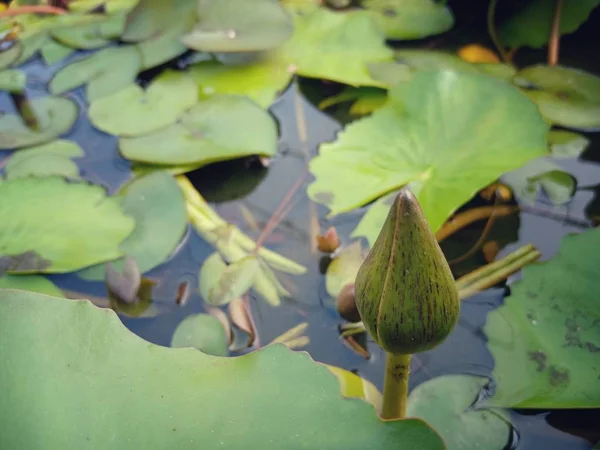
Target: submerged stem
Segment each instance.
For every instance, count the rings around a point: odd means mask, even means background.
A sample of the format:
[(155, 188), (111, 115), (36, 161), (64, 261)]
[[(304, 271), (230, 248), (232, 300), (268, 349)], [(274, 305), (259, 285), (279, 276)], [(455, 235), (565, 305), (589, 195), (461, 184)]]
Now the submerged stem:
[(550, 34), (549, 44), (548, 51), (548, 65), (553, 66), (557, 65), (559, 57), (560, 35), (560, 29), (561, 15), (563, 3), (563, 0), (556, 0), (555, 5), (552, 24)]
[(411, 355), (395, 354), (388, 352), (386, 359), (386, 364), (384, 381), (382, 415), (382, 419), (400, 419), (405, 418), (408, 392), (408, 383), (410, 371), (410, 363)]
[(490, 0), (488, 9), (487, 20), (488, 32), (493, 43), (501, 57), (502, 61), (506, 63), (510, 62), (510, 59), (499, 38), (496, 32), (495, 25), (495, 18), (496, 0)]

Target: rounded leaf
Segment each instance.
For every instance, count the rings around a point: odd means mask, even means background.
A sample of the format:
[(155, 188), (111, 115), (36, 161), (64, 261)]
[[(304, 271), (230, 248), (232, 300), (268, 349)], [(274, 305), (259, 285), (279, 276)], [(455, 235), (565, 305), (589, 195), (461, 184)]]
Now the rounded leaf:
[(214, 316), (207, 314), (193, 314), (185, 318), (177, 327), (171, 339), (171, 347), (190, 347), (195, 348), (206, 354), (216, 356), (228, 356), (228, 338), (222, 323)]

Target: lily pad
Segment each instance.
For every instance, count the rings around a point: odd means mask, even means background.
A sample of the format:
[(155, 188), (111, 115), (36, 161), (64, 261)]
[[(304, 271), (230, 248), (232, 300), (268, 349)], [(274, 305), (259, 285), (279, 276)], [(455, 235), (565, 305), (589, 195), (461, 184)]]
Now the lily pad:
[[(337, 449), (363, 448), (388, 450), (391, 444), (399, 450), (441, 450), (445, 447), (438, 435), (420, 419), (410, 419), (386, 423), (377, 418), (371, 405), (360, 400), (341, 398), (336, 378), (325, 366), (314, 363), (306, 353), (289, 351), (283, 344), (275, 344), (241, 357), (225, 358), (206, 355), (193, 349), (166, 348), (144, 341), (127, 330), (113, 311), (96, 308), (87, 301), (68, 301), (38, 294), (6, 290), (2, 292), (0, 300), (0, 340), (3, 344), (3, 356), (12, 363), (0, 368), (0, 385), (12, 387), (0, 401), (0, 418), (5, 427), (1, 440), (5, 448), (34, 448), (43, 439), (46, 450), (81, 448), (87, 441), (100, 448), (124, 449), (153, 447), (162, 448), (197, 449), (200, 444), (207, 449), (264, 448), (292, 448), (297, 447)], [(105, 335), (110, 337), (111, 345), (106, 345)], [(80, 414), (83, 406), (88, 413)]]
[(519, 85), (529, 88), (525, 91), (531, 100), (537, 104), (542, 115), (551, 123), (578, 130), (591, 131), (600, 129), (600, 77), (580, 70), (557, 66), (536, 65), (521, 70), (515, 78), (515, 82)]
[(0, 223), (0, 267), (4, 266), (7, 272), (22, 273), (40, 272), (53, 273), (71, 272), (93, 264), (118, 258), (122, 253), (118, 246), (134, 229), (134, 221), (122, 212), (116, 198), (107, 198), (102, 187), (83, 183), (70, 183), (59, 177), (42, 178), (22, 178), (0, 183), (0, 216), (4, 218)]
[[(499, 27), (498, 33), (503, 44), (509, 47), (516, 48), (523, 46), (542, 48), (549, 41), (556, 0), (534, 0), (527, 3), (524, 8)], [(560, 35), (573, 33), (586, 21), (592, 11), (600, 4), (600, 0), (578, 0), (562, 2), (560, 26)]]
[(145, 90), (135, 83), (115, 93), (92, 102), (89, 111), (89, 119), (96, 128), (113, 135), (133, 137), (151, 133), (173, 124), (184, 112), (192, 107), (197, 101), (197, 87), (193, 80), (184, 73), (172, 71), (165, 71), (151, 83), (149, 87)]
[(4, 70), (0, 72), (0, 91), (5, 91), (15, 93), (21, 92), (25, 89), (27, 81), (27, 77), (25, 73), (18, 70)]
[[(156, 171), (140, 178), (136, 178), (119, 192), (118, 198), (124, 212), (135, 219), (136, 228), (121, 244), (121, 251), (135, 260), (140, 271), (144, 273), (156, 267), (165, 262), (178, 246), (187, 228), (187, 216), (184, 199), (181, 191), (173, 176), (163, 171)], [(105, 273), (104, 264), (86, 269), (78, 273), (80, 277), (87, 280), (103, 281)], [(116, 270), (121, 270), (124, 262), (122, 259), (112, 263)]]
[[(49, 295), (56, 297), (62, 297), (63, 295), (62, 291), (53, 283), (45, 277), (37, 275), (10, 275), (6, 274), (0, 277), (0, 293), (3, 289), (22, 290)], [(0, 295), (0, 302), (1, 300), (1, 293)]]
[(61, 27), (51, 30), (50, 34), (56, 40), (62, 44), (75, 49), (97, 49), (110, 44), (112, 39), (118, 37), (125, 25), (125, 15), (121, 14), (116, 14), (111, 16), (101, 15), (89, 15), (90, 20), (83, 23), (68, 27)]
[(293, 23), (291, 16), (277, 1), (269, 0), (197, 0), (199, 21), (191, 32), (182, 38), (182, 42), (187, 46), (195, 50), (209, 52), (243, 52), (268, 50), (279, 46), (291, 36), (294, 30)]
[(493, 375), (496, 380), (496, 394), (488, 401), (490, 405), (519, 408), (559, 409), (568, 408), (600, 408), (600, 392), (597, 388), (600, 366), (598, 351), (600, 347), (600, 313), (597, 302), (600, 280), (597, 275), (600, 229), (593, 229), (584, 233), (563, 238), (558, 255), (546, 262), (532, 264), (524, 267), (521, 280), (511, 285), (511, 294), (506, 298), (503, 306), (489, 313), (484, 330), (488, 340), (488, 346), (495, 361)]
[(490, 381), (486, 378), (468, 375), (447, 375), (432, 379), (416, 387), (409, 395), (406, 413), (408, 417), (422, 418), (434, 427), (440, 434), (444, 440), (448, 450), (474, 450), (478, 449), (495, 450), (502, 450), (506, 448), (512, 431), (507, 418), (501, 412), (478, 407), (477, 400), (481, 391)]
[(219, 253), (215, 252), (205, 260), (200, 270), (199, 279), (199, 286), (200, 292), (205, 302), (211, 305), (218, 306), (227, 304), (246, 293), (254, 284), (256, 276), (260, 269), (260, 265), (258, 259), (253, 256), (249, 256), (242, 258), (227, 265)]
[(30, 100), (29, 105), (38, 122), (39, 130), (30, 129), (19, 114), (8, 114), (0, 116), (0, 150), (8, 150), (37, 145), (47, 142), (69, 131), (76, 120), (78, 115), (78, 109), (75, 103), (66, 98), (49, 96)]
[(42, 57), (47, 65), (53, 65), (61, 61), (74, 52), (73, 48), (62, 44), (53, 40), (49, 40), (41, 47), (40, 52)]
[(23, 51), (23, 46), (20, 41), (11, 41), (13, 42), (3, 43), (0, 49), (0, 70), (8, 67), (15, 63), (20, 57)]
[(361, 241), (357, 241), (345, 248), (332, 260), (327, 269), (325, 280), (327, 293), (335, 299), (346, 284), (353, 283), (360, 267), (366, 255), (363, 251)]
[(142, 67), (144, 70), (158, 66), (179, 56), (186, 52), (188, 49), (181, 41), (181, 37), (191, 24), (185, 22), (190, 22), (190, 17), (193, 19), (193, 16), (188, 16), (188, 20), (174, 24), (171, 28), (167, 29), (157, 36), (142, 42), (137, 45), (137, 47), (142, 56)]
[(121, 138), (119, 144), (121, 153), (127, 159), (146, 163), (170, 165), (195, 164), (205, 164), (252, 155), (273, 156), (277, 151), (277, 131), (275, 122), (269, 114), (253, 102), (244, 97), (238, 96), (215, 95), (200, 102), (181, 117), (178, 123), (153, 133), (135, 138)]
[(548, 134), (548, 142), (551, 155), (556, 158), (566, 158), (577, 157), (586, 150), (590, 143), (590, 140), (583, 135), (577, 133), (564, 130), (551, 130)]
[(349, 114), (359, 116), (369, 114), (382, 107), (387, 100), (387, 91), (383, 89), (372, 87), (347, 87), (337, 95), (324, 99), (319, 105), (319, 109), (326, 109), (344, 103), (351, 102), (349, 109)]
[(207, 314), (194, 314), (186, 317), (177, 327), (171, 339), (171, 347), (178, 348), (192, 347), (208, 355), (219, 356), (226, 356), (229, 354), (228, 347), (228, 339), (223, 324), (214, 316)]
[(440, 2), (436, 0), (363, 0), (362, 7), (377, 13), (377, 17), (385, 31), (387, 38), (397, 40), (418, 39), (442, 33), (453, 27), (454, 19), (451, 11), (444, 2)]
[(71, 159), (83, 156), (84, 152), (78, 144), (72, 141), (66, 140), (57, 140), (46, 144), (21, 150), (13, 154), (8, 161), (5, 168), (6, 178), (11, 179), (30, 177), (43, 177), (55, 175), (73, 179), (79, 178), (79, 166)]
[(186, 17), (190, 17), (195, 18), (196, 0), (174, 0), (167, 2), (163, 0), (140, 0), (134, 8), (128, 14), (124, 31), (121, 36), (121, 39), (126, 42), (139, 42), (154, 38), (160, 35), (164, 30), (168, 29), (175, 23)]
[[(90, 103), (103, 97), (117, 92), (133, 83), (142, 64), (141, 55), (134, 46), (123, 46), (110, 48), (99, 51), (89, 57), (71, 64), (56, 73), (50, 82), (49, 87), (50, 92), (56, 94), (64, 93), (87, 83), (86, 92), (87, 99)], [(115, 71), (115, 67), (120, 68)]]
[[(339, 134), (336, 142), (321, 144), (319, 156), (310, 161), (310, 169), (317, 179), (307, 188), (310, 198), (329, 207), (332, 215), (352, 210), (409, 183), (420, 203), (432, 229), (436, 231), (451, 214), (483, 187), (491, 183), (500, 175), (546, 153), (546, 135), (548, 128), (531, 102), (512, 86), (483, 75), (443, 71), (417, 73), (412, 81), (399, 84), (390, 91), (387, 105), (367, 118), (354, 122)], [(378, 227), (368, 233), (378, 235)]]

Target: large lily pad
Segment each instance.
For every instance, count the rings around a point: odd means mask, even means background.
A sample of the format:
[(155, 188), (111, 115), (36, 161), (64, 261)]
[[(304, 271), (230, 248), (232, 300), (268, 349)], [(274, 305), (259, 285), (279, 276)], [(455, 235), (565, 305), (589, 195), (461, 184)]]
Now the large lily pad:
[(63, 296), (62, 291), (52, 282), (43, 276), (37, 275), (10, 275), (6, 274), (1, 276), (0, 277), (0, 291), (3, 289), (15, 289), (22, 290), (59, 297)]
[(23, 51), (23, 46), (20, 41), (4, 42), (0, 48), (0, 70), (9, 67), (19, 59)]
[(0, 150), (8, 150), (37, 145), (47, 142), (69, 131), (77, 118), (78, 109), (75, 103), (66, 98), (49, 96), (30, 100), (29, 105), (38, 122), (38, 129), (31, 129), (19, 114), (8, 114), (0, 116)]
[(154, 38), (160, 35), (163, 31), (168, 29), (175, 23), (187, 17), (196, 18), (195, 10), (196, 4), (196, 0), (174, 0), (170, 1), (160, 0), (140, 0), (136, 6), (130, 11), (127, 17), (125, 29), (120, 38), (126, 42), (139, 42)]
[(389, 39), (420, 39), (429, 36), (442, 33), (448, 30), (454, 25), (454, 19), (452, 13), (445, 3), (435, 0), (363, 0), (362, 5), (366, 8), (375, 12)]
[(277, 150), (277, 132), (274, 120), (268, 113), (245, 97), (237, 96), (216, 95), (201, 101), (183, 116), (178, 123), (153, 133), (135, 138), (124, 138), (120, 140), (120, 150), (125, 158), (145, 163), (171, 165), (194, 164), (207, 164), (218, 161), (238, 158), (243, 156), (256, 155), (273, 156)]
[[(471, 198), (478, 190), (492, 182), (501, 174), (546, 153), (546, 135), (548, 128), (531, 102), (512, 86), (483, 75), (445, 71), (417, 73), (411, 82), (400, 84), (390, 91), (388, 103), (370, 117), (354, 122), (338, 135), (337, 141), (321, 145), (319, 156), (311, 161), (310, 169), (317, 179), (308, 188), (309, 197), (329, 207), (332, 215), (352, 210), (408, 183), (420, 202), (432, 229), (436, 231), (456, 209)], [(375, 228), (370, 232), (376, 235), (380, 228)]]
[(0, 71), (0, 92), (3, 91), (17, 93), (21, 92), (25, 89), (27, 81), (27, 77), (25, 73), (18, 70), (11, 69), (13, 70), (6, 70)]
[[(133, 232), (122, 242), (121, 249), (125, 254), (134, 259), (140, 272), (144, 273), (160, 265), (169, 257), (179, 244), (185, 232), (187, 224), (187, 217), (183, 195), (174, 177), (163, 171), (157, 171), (140, 178), (136, 178), (119, 193), (119, 198), (124, 212), (135, 219), (136, 226)], [(105, 274), (104, 265), (89, 268), (79, 273), (80, 277), (90, 280), (103, 280)], [(112, 263), (116, 270), (120, 271), (123, 265), (123, 259)]]
[(228, 337), (221, 321), (212, 315), (199, 313), (188, 316), (177, 326), (171, 340), (171, 347), (176, 348), (183, 348), (190, 347), (195, 348), (206, 354), (216, 356), (226, 356), (229, 354), (228, 347)]
[(138, 44), (137, 47), (142, 56), (142, 68), (146, 70), (162, 64), (183, 54), (189, 49), (181, 42), (181, 36), (189, 29), (192, 24), (194, 17), (190, 15), (175, 23), (169, 28), (162, 31), (159, 35)]
[(111, 43), (111, 39), (118, 37), (125, 24), (125, 14), (116, 14), (111, 16), (101, 15), (91, 15), (89, 21), (69, 27), (60, 27), (51, 31), (52, 37), (59, 42), (67, 46), (77, 49), (95, 49), (103, 47)]
[(134, 221), (122, 212), (116, 199), (107, 198), (103, 188), (85, 183), (70, 183), (59, 177), (46, 178), (22, 178), (0, 183), (0, 215), (3, 219), (0, 223), (0, 267), (10, 272), (40, 272), (53, 273), (74, 271), (93, 264), (117, 258), (123, 254), (119, 248), (122, 241), (130, 234), (134, 227)]
[(86, 92), (87, 99), (90, 103), (100, 98), (116, 92), (133, 83), (141, 66), (141, 55), (134, 46), (125, 46), (105, 49), (97, 52), (85, 59), (70, 64), (55, 74), (49, 85), (50, 92), (57, 94), (63, 93), (87, 83)]
[(441, 450), (445, 445), (434, 431), (418, 418), (386, 423), (378, 419), (371, 405), (360, 400), (341, 398), (336, 378), (325, 366), (316, 364), (304, 353), (292, 352), (279, 343), (238, 358), (225, 358), (206, 355), (194, 349), (171, 349), (149, 343), (131, 334), (112, 311), (98, 309), (86, 301), (69, 301), (36, 294), (7, 290), (0, 293), (0, 340), (3, 344), (3, 357), (12, 362), (0, 367), (0, 384), (11, 387), (0, 400), (0, 418), (5, 427), (0, 443), (3, 448), (35, 448), (42, 439), (47, 450), (90, 447), (120, 449), (142, 448), (217, 449), (276, 449), (283, 448), (372, 449)]
[(133, 84), (115, 93), (95, 101), (91, 105), (89, 111), (89, 117), (94, 126), (105, 132), (115, 135), (132, 137), (151, 133), (175, 123), (182, 114), (196, 103), (198, 88), (194, 81), (183, 72), (165, 71), (159, 77), (155, 79), (145, 91), (138, 84)]
[(517, 84), (529, 88), (526, 93), (538, 106), (542, 115), (552, 123), (569, 128), (584, 130), (595, 130), (600, 129), (600, 77), (580, 70), (557, 66), (536, 65), (521, 70), (515, 78)]
[(294, 29), (291, 16), (277, 1), (269, 0), (197, 0), (199, 21), (191, 32), (182, 38), (183, 43), (190, 48), (200, 51), (211, 52), (242, 52), (268, 50), (279, 46), (291, 36)]
[(52, 65), (57, 63), (61, 61), (75, 51), (73, 48), (62, 44), (54, 40), (49, 40), (41, 47), (40, 52), (42, 57), (47, 65)]
[(474, 450), (478, 449), (495, 450), (502, 450), (506, 448), (511, 432), (511, 428), (507, 420), (501, 412), (480, 408), (476, 403), (481, 391), (489, 382), (488, 378), (466, 375), (446, 375), (428, 381), (416, 387), (409, 395), (407, 407), (407, 417), (416, 417), (424, 419), (436, 429), (444, 439), (448, 450)]
[(73, 179), (79, 178), (79, 169), (76, 163), (71, 159), (83, 156), (84, 152), (78, 144), (72, 141), (66, 140), (57, 140), (46, 144), (21, 150), (13, 154), (8, 161), (5, 168), (6, 178), (11, 179), (30, 177), (43, 177), (55, 175)]
[[(500, 26), (498, 32), (502, 42), (506, 46), (515, 48), (525, 46), (540, 48), (548, 42), (550, 36), (556, 0), (534, 0), (527, 3), (523, 10), (518, 13)], [(586, 21), (592, 10), (600, 4), (600, 0), (578, 0), (562, 2), (560, 26), (560, 34), (569, 34), (574, 32)]]
[(511, 286), (511, 295), (506, 298), (504, 305), (489, 314), (484, 330), (488, 340), (488, 346), (495, 360), (494, 376), (497, 381), (495, 395), (488, 401), (493, 405), (510, 407), (551, 409), (558, 408), (600, 408), (600, 392), (597, 388), (600, 375), (600, 359), (598, 353), (600, 346), (600, 312), (597, 301), (600, 282), (597, 272), (599, 261), (597, 249), (600, 245), (600, 229), (594, 229), (578, 235), (571, 235), (563, 238), (558, 255), (549, 261), (525, 266), (522, 279)]

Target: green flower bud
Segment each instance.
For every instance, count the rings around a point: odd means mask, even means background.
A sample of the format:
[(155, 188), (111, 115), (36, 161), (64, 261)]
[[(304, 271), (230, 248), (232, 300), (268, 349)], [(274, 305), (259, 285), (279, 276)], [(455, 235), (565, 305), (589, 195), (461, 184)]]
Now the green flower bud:
[(356, 301), (359, 313), (367, 330), (382, 349), (393, 354), (412, 354), (432, 349), (445, 340), (456, 324), (460, 311), (460, 301), (453, 275), (432, 231), (429, 227), (417, 200), (409, 190), (403, 189), (396, 197), (378, 238), (364, 261), (357, 275), (355, 285)]

